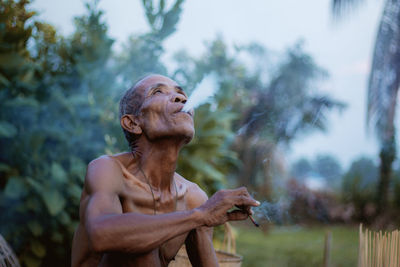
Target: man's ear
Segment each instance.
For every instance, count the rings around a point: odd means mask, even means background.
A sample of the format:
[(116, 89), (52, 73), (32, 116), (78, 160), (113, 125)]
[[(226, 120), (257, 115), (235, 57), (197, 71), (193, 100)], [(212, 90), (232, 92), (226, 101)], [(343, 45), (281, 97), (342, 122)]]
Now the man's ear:
[(120, 122), (122, 127), (129, 132), (133, 133), (138, 135), (142, 133), (142, 130), (139, 124), (139, 121), (137, 117), (133, 115), (129, 114), (126, 114), (122, 116)]

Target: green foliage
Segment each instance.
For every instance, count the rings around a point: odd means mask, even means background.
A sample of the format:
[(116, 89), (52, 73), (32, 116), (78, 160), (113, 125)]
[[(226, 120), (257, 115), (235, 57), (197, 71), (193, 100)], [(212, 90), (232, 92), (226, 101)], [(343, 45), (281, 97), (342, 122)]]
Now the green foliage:
[[(2, 212), (0, 216), (2, 223), (0, 231), (9, 241), (18, 254), (21, 261), (27, 266), (50, 265), (55, 266), (62, 262), (68, 266), (71, 242), (78, 218), (79, 202), (86, 166), (89, 161), (103, 152), (106, 146), (103, 130), (107, 121), (103, 118), (113, 80), (110, 71), (104, 69), (110, 56), (112, 41), (106, 37), (106, 26), (100, 22), (101, 13), (93, 6), (88, 6), (88, 17), (77, 18), (78, 29), (70, 40), (59, 37), (52, 26), (36, 20), (32, 17), (24, 14), (34, 14), (26, 10), (27, 1), (14, 2), (8, 1), (9, 8), (21, 15), (12, 18), (22, 34), (1, 40), (3, 47), (12, 47), (17, 55), (23, 55), (24, 64), (17, 68), (12, 65), (3, 65), (2, 71), (9, 82), (1, 86), (0, 97), (2, 102), (0, 120), (0, 142), (2, 150), (1, 186), (0, 203)], [(26, 76), (26, 70), (24, 66), (29, 66), (34, 73), (28, 82), (21, 83), (22, 77)], [(1, 36), (8, 36), (8, 32), (16, 29), (2, 27)], [(28, 40), (33, 42), (32, 49), (27, 48)], [(1, 10), (8, 15), (9, 9)], [(13, 43), (23, 44), (18, 46)]]
[(343, 178), (342, 187), (342, 191), (343, 199), (345, 202), (354, 204), (356, 213), (356, 217), (359, 219), (366, 219), (367, 214), (365, 209), (367, 204), (372, 202), (374, 198), (376, 190), (376, 186), (378, 179), (378, 168), (371, 159), (367, 158), (361, 158), (354, 161), (351, 165), (349, 169), (345, 174)]
[[(278, 177), (279, 170), (273, 170), (278, 163), (274, 161), (277, 143), (288, 144), (299, 135), (315, 130), (326, 130), (326, 113), (331, 110), (344, 108), (344, 104), (316, 92), (316, 81), (326, 76), (325, 72), (315, 64), (310, 55), (304, 52), (301, 46), (297, 45), (292, 49), (288, 50), (285, 58), (274, 73), (270, 74), (266, 83), (264, 67), (268, 58), (266, 49), (255, 43), (245, 46), (237, 47), (232, 54), (222, 38), (218, 36), (214, 41), (208, 43), (206, 52), (200, 58), (193, 58), (184, 51), (180, 51), (175, 56), (178, 66), (173, 77), (191, 90), (206, 74), (213, 73), (217, 77), (218, 89), (212, 105), (215, 112), (223, 114), (226, 112), (231, 113), (234, 119), (229, 120), (231, 133), (227, 133), (222, 147), (227, 147), (234, 151), (229, 153), (225, 158), (238, 158), (243, 167), (240, 172), (232, 175), (239, 184), (266, 189), (262, 193), (269, 197), (272, 176)], [(253, 60), (255, 66), (249, 66), (240, 61), (241, 56)], [(238, 161), (234, 159), (235, 166), (239, 166)], [(204, 116), (195, 120), (205, 120)]]
[(184, 0), (175, 0), (175, 2), (169, 10), (166, 10), (166, 0), (160, 0), (158, 6), (159, 7), (155, 7), (152, 0), (142, 0), (142, 3), (145, 10), (146, 17), (150, 26), (152, 30), (151, 34), (160, 41), (171, 35), (172, 33), (176, 31), (176, 26), (179, 20), (182, 10), (181, 6)]
[[(128, 148), (120, 127), (118, 117), (118, 101), (124, 90), (132, 86), (133, 82), (145, 74), (152, 73), (169, 74), (190, 92), (210, 72), (216, 75), (219, 88), (214, 101), (197, 108), (195, 118), (196, 134), (193, 141), (182, 150), (177, 169), (185, 177), (198, 183), (210, 194), (221, 188), (227, 181), (227, 175), (237, 179), (238, 175), (234, 173), (241, 164), (252, 166), (244, 156), (247, 152), (258, 151), (254, 169), (260, 179), (266, 179), (259, 162), (275, 148), (275, 143), (288, 143), (307, 129), (322, 129), (325, 123), (323, 115), (316, 119), (311, 116), (318, 110), (327, 111), (340, 105), (336, 101), (310, 93), (312, 81), (323, 73), (306, 53), (297, 47), (287, 53), (287, 59), (279, 64), (278, 71), (270, 76), (269, 82), (265, 82), (264, 62), (249, 67), (238, 59), (244, 54), (253, 58), (257, 62), (265, 60), (266, 51), (261, 45), (253, 44), (235, 48), (233, 54), (220, 36), (208, 44), (206, 53), (201, 57), (195, 58), (182, 51), (174, 57), (178, 67), (171, 72), (162, 62), (164, 40), (175, 31), (182, 10), (183, 0), (177, 0), (169, 5), (164, 1), (142, 0), (151, 31), (140, 35), (132, 35), (119, 53), (113, 52), (113, 40), (108, 36), (106, 23), (96, 1), (86, 4), (87, 14), (74, 19), (75, 31), (70, 37), (60, 36), (52, 25), (40, 21), (28, 7), (30, 1), (0, 0), (0, 142), (1, 152), (0, 157), (0, 232), (12, 245), (24, 266), (50, 266), (69, 265), (72, 236), (79, 218), (79, 202), (87, 164), (93, 159), (104, 153), (115, 153)], [(240, 128), (242, 135), (238, 138), (236, 134)], [(243, 177), (252, 176), (243, 171)], [(254, 115), (262, 114), (253, 121)], [(292, 117), (299, 119), (293, 123)], [(300, 117), (293, 116), (300, 112)]]
[[(400, 86), (400, 29), (398, 26), (400, 23), (400, 0), (385, 1), (385, 2), (376, 38), (368, 84), (367, 111), (367, 120), (368, 126), (373, 127), (377, 138), (380, 144), (380, 176), (375, 198), (378, 209), (378, 213), (382, 213), (386, 208), (389, 203), (392, 165), (396, 157), (396, 127), (395, 123), (396, 111), (396, 106), (398, 102), (398, 94)], [(339, 15), (360, 3), (366, 1), (346, 0), (332, 0), (332, 10), (335, 15)]]
[(31, 94), (33, 89), (31, 85), (35, 70), (35, 66), (30, 57), (27, 47), (27, 43), (32, 34), (33, 26), (26, 23), (31, 17), (35, 15), (35, 12), (29, 11), (26, 10), (26, 6), (30, 1), (24, 0), (17, 2), (10, 0), (0, 0), (0, 7), (0, 85), (2, 88), (7, 87), (8, 93), (14, 96), (17, 94)]
[(393, 198), (394, 206), (397, 210), (400, 210), (400, 165), (398, 168), (393, 171), (393, 192), (394, 200)]
[(155, 5), (153, 0), (141, 0), (145, 10), (146, 17), (151, 28), (151, 32), (140, 35), (133, 35), (129, 38), (128, 42), (124, 44), (121, 54), (117, 55), (117, 66), (116, 70), (123, 80), (123, 84), (125, 88), (132, 86), (134, 82), (145, 75), (153, 73), (167, 75), (167, 69), (161, 61), (160, 59), (164, 52), (162, 42), (175, 31), (182, 9), (183, 0), (176, 0), (167, 11), (165, 0), (158, 1), (158, 5)]
[(314, 165), (315, 165), (316, 170), (321, 176), (325, 178), (330, 182), (334, 180), (338, 180), (341, 176), (342, 172), (340, 164), (336, 158), (330, 155), (326, 154), (321, 154), (316, 157)]
[(194, 139), (181, 151), (178, 164), (178, 172), (183, 174), (184, 176), (200, 185), (205, 190), (211, 195), (216, 191), (223, 188), (226, 183), (226, 176), (230, 169), (237, 165), (237, 158), (235, 153), (226, 146), (225, 142), (232, 137), (231, 122), (236, 117), (234, 113), (222, 110), (214, 111), (210, 111), (210, 104), (206, 104), (196, 109), (195, 119), (195, 127), (196, 131)]
[(313, 161), (311, 162), (305, 158), (302, 158), (293, 163), (291, 167), (291, 176), (297, 180), (301, 181), (307, 178), (312, 175), (316, 175), (324, 179), (329, 186), (329, 190), (339, 192), (341, 191), (342, 177), (342, 168), (340, 164), (337, 159), (333, 156), (328, 154), (320, 154), (315, 157)]
[[(0, 210), (5, 211), (0, 214), (1, 225), (0, 232), (12, 245), (24, 266), (52, 266), (69, 265), (72, 236), (78, 221), (79, 202), (87, 163), (103, 153), (114, 153), (127, 146), (122, 134), (118, 118), (118, 101), (122, 91), (128, 87), (127, 83), (150, 71), (166, 73), (165, 68), (159, 59), (163, 51), (161, 41), (174, 31), (182, 1), (177, 1), (169, 11), (161, 7), (162, 13), (157, 15), (162, 22), (160, 28), (154, 28), (149, 34), (145, 34), (128, 43), (129, 57), (125, 54), (115, 55), (112, 50), (113, 41), (107, 34), (107, 25), (102, 21), (103, 13), (98, 9), (96, 1), (86, 5), (87, 14), (74, 19), (76, 30), (70, 37), (59, 36), (53, 27), (36, 19), (33, 12), (27, 11), (28, 1), (3, 1), (0, 10), (0, 99), (2, 103), (0, 118), (0, 142), (2, 152), (0, 170)], [(124, 72), (117, 73), (124, 67)]]
[(311, 163), (305, 158), (301, 158), (294, 163), (292, 164), (291, 171), (291, 176), (296, 179), (298, 180), (302, 180), (308, 176), (313, 171), (313, 167)]

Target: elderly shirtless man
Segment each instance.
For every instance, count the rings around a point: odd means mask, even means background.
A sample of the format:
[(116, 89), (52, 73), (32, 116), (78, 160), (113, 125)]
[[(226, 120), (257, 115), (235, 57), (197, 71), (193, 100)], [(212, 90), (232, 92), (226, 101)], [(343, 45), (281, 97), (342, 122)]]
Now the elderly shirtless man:
[[(126, 92), (120, 103), (120, 122), (132, 151), (111, 156), (103, 156), (92, 161), (88, 166), (85, 182), (80, 204), (80, 223), (75, 233), (72, 248), (72, 266), (166, 266), (173, 259), (182, 245), (186, 244), (188, 255), (193, 266), (218, 266), (212, 242), (212, 227), (233, 220), (245, 220), (251, 212), (251, 207), (260, 205), (248, 193), (245, 188), (218, 191), (210, 198), (195, 184), (187, 180), (175, 172), (178, 157), (180, 149), (192, 139), (194, 134), (193, 112), (181, 112), (188, 97), (172, 79), (159, 75), (150, 75), (141, 80), (132, 88)], [(229, 212), (235, 206), (241, 209)]]

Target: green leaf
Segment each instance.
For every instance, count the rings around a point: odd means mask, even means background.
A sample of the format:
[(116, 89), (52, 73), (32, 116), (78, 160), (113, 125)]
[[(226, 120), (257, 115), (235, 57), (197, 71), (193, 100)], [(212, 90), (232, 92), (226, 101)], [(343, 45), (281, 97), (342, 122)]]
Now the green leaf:
[(17, 133), (17, 128), (13, 125), (9, 123), (4, 121), (0, 121), (0, 137), (10, 138), (11, 137), (15, 136)]
[(71, 219), (67, 212), (64, 211), (60, 213), (58, 219), (62, 224), (67, 226), (71, 223)]
[(13, 177), (8, 180), (6, 187), (4, 191), (4, 195), (12, 199), (17, 199), (26, 195), (27, 194), (27, 190), (22, 180), (21, 182), (21, 178), (17, 178)]
[(63, 184), (67, 182), (67, 175), (62, 166), (59, 164), (55, 162), (53, 162), (51, 168), (51, 174), (53, 179), (59, 183), (61, 183)]
[(35, 195), (34, 198), (29, 198), (25, 203), (23, 207), (27, 209), (29, 211), (33, 211), (31, 212), (38, 213), (43, 212), (43, 205), (39, 198), (35, 198), (37, 197)]
[(15, 69), (22, 69), (23, 65), (27, 63), (26, 58), (25, 58), (17, 52), (12, 52), (8, 53), (1, 53), (0, 56), (0, 65), (2, 68)]
[(56, 215), (60, 212), (62, 211), (65, 206), (66, 203), (65, 198), (57, 191), (53, 190), (51, 191), (44, 191), (41, 195), (47, 208), (49, 212), (52, 216)]
[(38, 259), (30, 256), (24, 256), (23, 255), (22, 260), (25, 264), (28, 267), (39, 267), (41, 263), (42, 262)]
[(31, 242), (32, 251), (37, 257), (42, 258), (46, 255), (46, 248), (40, 242), (33, 240)]
[(11, 167), (4, 163), (0, 163), (0, 172), (6, 172), (12, 169), (11, 168)]
[(32, 151), (39, 151), (43, 144), (46, 138), (41, 129), (41, 131), (38, 131), (32, 134), (30, 138), (30, 146)]
[(73, 184), (68, 186), (68, 193), (74, 198), (78, 200), (79, 200), (82, 192), (81, 188), (75, 184)]
[(209, 179), (221, 182), (222, 181), (224, 180), (224, 176), (221, 172), (216, 169), (210, 164), (203, 160), (198, 157), (188, 162), (194, 168), (200, 173), (204, 173)]
[(31, 185), (34, 190), (38, 193), (41, 193), (43, 191), (43, 187), (42, 184), (41, 184), (33, 179), (34, 178), (29, 177), (25, 179), (27, 180), (25, 181), (27, 181), (29, 185)]
[(38, 109), (40, 106), (39, 102), (33, 98), (21, 97), (17, 97), (6, 101), (4, 104), (4, 106), (9, 107), (30, 107), (36, 109)]
[(80, 178), (81, 181), (85, 180), (84, 179), (86, 168), (86, 166), (84, 162), (80, 159), (76, 157), (71, 157), (70, 160), (70, 166), (69, 171), (71, 175), (74, 175)]
[(40, 236), (43, 232), (43, 227), (36, 221), (29, 221), (27, 224), (28, 227), (34, 236), (36, 237)]
[(4, 86), (10, 86), (10, 82), (9, 81), (6, 77), (1, 74), (0, 75), (0, 84)]
[(61, 243), (62, 243), (63, 239), (63, 237), (60, 233), (54, 232), (53, 231), (51, 238), (54, 242)]

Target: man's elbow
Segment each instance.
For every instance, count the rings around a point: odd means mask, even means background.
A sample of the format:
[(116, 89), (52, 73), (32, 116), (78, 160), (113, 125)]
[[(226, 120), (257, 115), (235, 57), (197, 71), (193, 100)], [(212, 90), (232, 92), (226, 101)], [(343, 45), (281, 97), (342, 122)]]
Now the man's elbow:
[(106, 231), (104, 231), (104, 228), (101, 223), (91, 223), (91, 224), (87, 226), (88, 239), (90, 248), (93, 252), (98, 253), (103, 253), (110, 249), (107, 245), (108, 244)]

